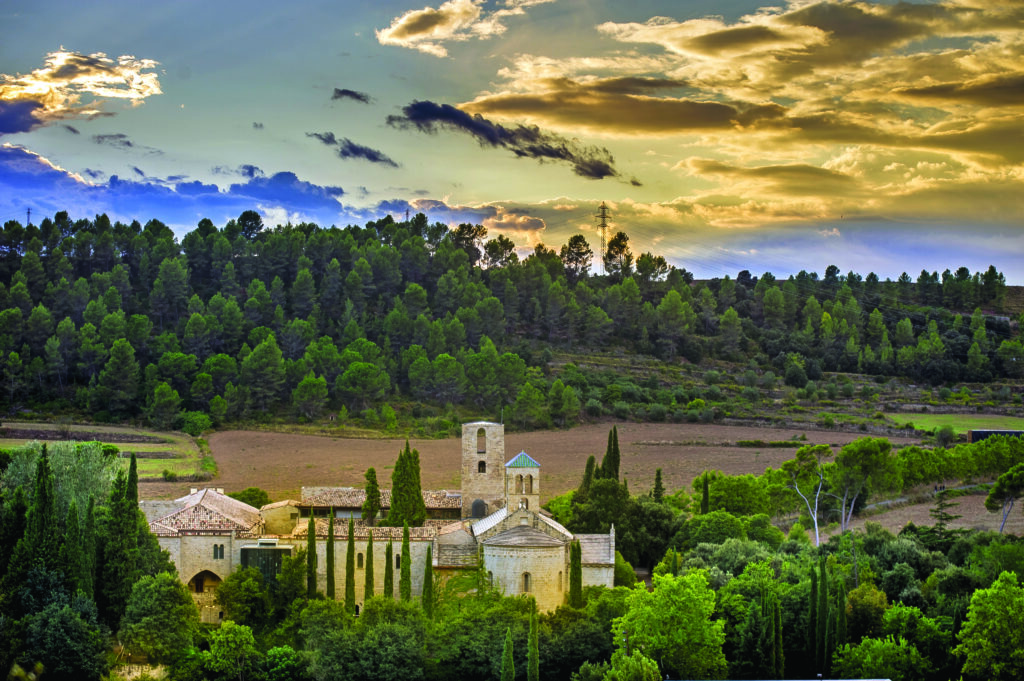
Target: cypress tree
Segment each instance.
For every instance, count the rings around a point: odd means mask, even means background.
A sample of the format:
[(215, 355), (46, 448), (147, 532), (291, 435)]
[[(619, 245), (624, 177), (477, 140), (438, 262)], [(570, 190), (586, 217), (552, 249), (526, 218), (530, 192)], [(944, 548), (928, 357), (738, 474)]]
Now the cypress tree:
[(652, 492), (652, 498), (657, 502), (661, 503), (663, 500), (665, 490), (663, 485), (662, 474), (662, 468), (657, 468), (656, 472), (654, 484)]
[(87, 596), (93, 597), (94, 591), (97, 557), (95, 507), (94, 498), (90, 496), (82, 532), (82, 575), (80, 581), (80, 587)]
[(781, 612), (781, 606), (777, 597), (774, 601), (774, 650), (775, 666), (778, 680), (785, 678), (785, 660), (782, 631)]
[[(816, 655), (817, 629), (818, 584), (817, 576), (817, 572), (812, 565), (810, 572), (811, 588), (809, 602), (809, 610), (806, 633), (806, 650), (807, 660), (814, 663)], [(814, 670), (816, 673), (816, 666)]]
[(530, 616), (530, 624), (528, 642), (527, 669), (527, 681), (539, 681), (539, 649), (538, 620), (535, 607)]
[(138, 508), (138, 479), (136, 455), (133, 450), (130, 455), (130, 461), (127, 481), (125, 493), (125, 501)]
[(573, 498), (573, 504), (581, 504), (585, 503), (589, 495), (589, 491), (592, 483), (595, 477), (599, 477), (599, 472), (596, 468), (596, 458), (592, 455), (588, 457), (582, 481)]
[(831, 668), (833, 655), (835, 651), (835, 632), (837, 619), (835, 608), (830, 608), (826, 628), (823, 655), (822, 674), (827, 677), (831, 674)]
[(10, 560), (20, 539), (24, 536), (26, 525), (26, 517), (28, 510), (28, 505), (24, 489), (20, 484), (15, 490), (13, 496), (8, 499), (6, 504), (0, 505), (0, 575), (6, 574)]
[(575, 608), (582, 608), (584, 604), (582, 593), (582, 580), (581, 547), (578, 541), (573, 541), (570, 545), (569, 595), (569, 606)]
[(515, 675), (513, 655), (513, 641), (510, 628), (507, 628), (502, 657), (501, 674), (501, 681), (515, 681)]
[(316, 543), (316, 530), (314, 517), (311, 511), (307, 529), (307, 598), (312, 599), (316, 597), (317, 587), (317, 581), (316, 572), (317, 566)]
[(836, 598), (836, 608), (837, 612), (836, 625), (835, 648), (839, 648), (848, 642), (846, 603), (846, 592), (845, 583), (840, 582), (837, 589)]
[(374, 578), (373, 534), (372, 530), (370, 530), (367, 545), (365, 568), (364, 603), (374, 596), (375, 589)]
[(613, 426), (613, 429), (610, 431), (605, 455), (600, 466), (600, 473), (598, 477), (619, 480), (620, 455), (617, 430), (617, 426)]
[(432, 619), (433, 614), (434, 599), (433, 586), (432, 559), (432, 546), (428, 545), (425, 565), (423, 582), (422, 603), (424, 611), (428, 619)]
[(702, 476), (702, 487), (701, 510), (701, 515), (706, 515), (709, 511), (709, 475), (707, 471), (705, 471)]
[[(410, 526), (419, 527), (423, 526), (426, 518), (426, 510), (422, 492), (420, 463), (419, 454), (417, 449), (412, 449), (410, 455), (410, 461), (409, 472), (411, 484), (409, 489), (410, 509)], [(407, 451), (409, 446), (407, 441), (406, 445)]]
[(401, 552), (399, 589), (401, 601), (411, 601), (411, 557), (409, 533), (409, 527), (407, 523), (403, 527), (403, 534)]
[(369, 526), (373, 526), (381, 508), (381, 495), (375, 469), (371, 466), (365, 473), (366, 486), (365, 486), (366, 498), (362, 506), (362, 518)]
[(829, 627), (830, 612), (829, 605), (829, 592), (828, 577), (826, 569), (826, 558), (821, 556), (819, 562), (819, 575), (818, 598), (816, 644), (816, 671), (824, 673), (826, 664), (826, 651), (827, 631)]
[(40, 563), (49, 568), (55, 567), (58, 559), (61, 533), (57, 513), (54, 486), (54, 478), (50, 464), (46, 444), (44, 444), (36, 466), (35, 495), (27, 513), (25, 531), (22, 539), (32, 562)]
[(393, 545), (390, 540), (386, 546), (384, 579), (383, 586), (383, 594), (385, 598), (394, 599), (394, 578)]
[(345, 608), (350, 613), (355, 613), (356, 602), (355, 589), (355, 556), (354, 533), (354, 520), (350, 517), (348, 529), (346, 563), (345, 590)]
[(121, 471), (117, 476), (112, 487), (109, 506), (110, 512), (97, 542), (103, 547), (102, 569), (97, 569), (96, 574), (104, 577), (97, 582), (98, 600), (105, 624), (115, 630), (122, 617), (133, 586), (139, 576), (139, 512), (137, 504), (130, 500), (126, 475)]
[(76, 500), (71, 500), (66, 520), (64, 538), (61, 547), (60, 562), (61, 568), (64, 574), (69, 593), (73, 593), (82, 588), (84, 562), (78, 510)]
[(426, 516), (425, 504), (423, 500), (420, 481), (420, 474), (419, 455), (417, 450), (411, 449), (407, 439), (404, 449), (400, 453), (392, 473), (392, 487), (391, 502), (386, 521), (388, 525), (396, 527), (406, 523), (412, 526), (422, 526)]
[(334, 572), (335, 564), (334, 518), (333, 509), (331, 507), (328, 528), (328, 532), (325, 561), (326, 567), (326, 597), (330, 600), (335, 600), (335, 576)]

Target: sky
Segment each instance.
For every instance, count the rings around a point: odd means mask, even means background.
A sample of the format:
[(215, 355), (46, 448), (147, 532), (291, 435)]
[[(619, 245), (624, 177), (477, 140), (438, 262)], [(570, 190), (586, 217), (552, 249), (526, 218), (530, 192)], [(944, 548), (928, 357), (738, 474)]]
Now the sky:
[(611, 216), (608, 235), (624, 230), (634, 254), (650, 251), (702, 278), (769, 271), (778, 276), (828, 267), (889, 277), (965, 266), (976, 272), (994, 264), (1012, 284), (1024, 284), (1024, 0), (868, 1), (768, 0), (411, 0), (278, 2), (217, 0), (167, 2), (4, 0), (0, 13), (0, 221), (38, 219), (64, 209), (76, 220), (104, 213), (119, 221), (159, 219), (183, 236), (204, 217), (221, 226), (247, 209), (259, 210), (267, 225), (303, 222), (341, 226), (423, 212), (433, 222), (483, 224), (491, 238), (504, 233), (526, 254), (541, 242), (556, 250), (578, 232), (599, 252), (598, 206), (604, 201)]

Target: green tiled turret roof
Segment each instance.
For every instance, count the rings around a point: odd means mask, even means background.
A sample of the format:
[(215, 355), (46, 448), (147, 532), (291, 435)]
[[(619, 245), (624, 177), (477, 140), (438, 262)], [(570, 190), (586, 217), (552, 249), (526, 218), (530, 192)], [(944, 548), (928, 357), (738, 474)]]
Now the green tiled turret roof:
[(506, 462), (505, 467), (516, 468), (539, 468), (540, 464), (535, 460), (523, 451), (507, 463)]

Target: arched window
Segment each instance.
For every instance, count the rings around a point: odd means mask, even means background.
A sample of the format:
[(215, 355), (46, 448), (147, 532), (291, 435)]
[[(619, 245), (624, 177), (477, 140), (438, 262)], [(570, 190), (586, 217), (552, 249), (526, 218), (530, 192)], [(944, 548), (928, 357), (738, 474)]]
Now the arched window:
[(529, 593), (531, 585), (531, 576), (528, 572), (523, 574), (522, 580), (523, 590), (522, 588), (523, 593)]
[(520, 507), (524, 509), (528, 509), (529, 507), (527, 498), (522, 498), (520, 501)]
[(515, 489), (516, 493), (523, 494), (523, 476), (519, 474), (516, 478)]
[(364, 560), (363, 555), (364, 554), (360, 553), (357, 556), (357, 568), (362, 569), (364, 566)]
[(483, 428), (479, 428), (477, 434), (477, 449), (478, 453), (486, 453), (486, 432)]
[(562, 575), (562, 571), (559, 571), (558, 574), (557, 580), (558, 590), (561, 591), (563, 590), (563, 584), (562, 579), (563, 579)]
[(401, 556), (396, 554), (395, 559), (395, 568), (396, 570), (401, 568)]
[(488, 471), (486, 471), (487, 465), (485, 461), (482, 460), (478, 462), (478, 473), (484, 474)]
[(533, 494), (533, 479), (532, 475), (526, 475), (525, 478), (525, 494)]
[(471, 507), (472, 517), (477, 518), (482, 518), (486, 515), (486, 511), (487, 507), (485, 501), (478, 499), (473, 502)]

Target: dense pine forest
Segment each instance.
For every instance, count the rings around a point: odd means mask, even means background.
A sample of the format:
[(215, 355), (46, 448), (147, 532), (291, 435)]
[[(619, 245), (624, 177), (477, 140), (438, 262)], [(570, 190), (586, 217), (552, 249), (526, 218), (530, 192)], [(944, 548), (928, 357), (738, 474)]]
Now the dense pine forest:
[(220, 228), (205, 219), (180, 240), (160, 221), (112, 223), (104, 216), (74, 221), (63, 211), (37, 225), (6, 222), (0, 241), (0, 352), (4, 413), (63, 414), (98, 421), (139, 421), (198, 433), (209, 425), (256, 420), (309, 421), (331, 413), (375, 428), (435, 416), (440, 434), (457, 419), (450, 410), (505, 416), (509, 423), (528, 428), (568, 425), (586, 416), (614, 415), (645, 420), (693, 418), (695, 396), (653, 376), (642, 379), (587, 367), (587, 358), (609, 353), (675, 365), (724, 367), (753, 393), (781, 382), (803, 390), (827, 372), (850, 372), (942, 384), (1019, 378), (1024, 372), (1024, 356), (1017, 319), (1002, 313), (1007, 286), (995, 267), (972, 274), (966, 267), (881, 281), (876, 274), (841, 273), (835, 266), (781, 280), (768, 273), (694, 282), (691, 274), (648, 252), (634, 257), (624, 232), (611, 237), (597, 275), (592, 247), (581, 233), (557, 249), (539, 245), (521, 260), (512, 241), (503, 235), (488, 240), (485, 227), (465, 223), (453, 229), (418, 214), (405, 223), (386, 218), (361, 227), (324, 228), (309, 223), (265, 228), (258, 212), (246, 211)]

